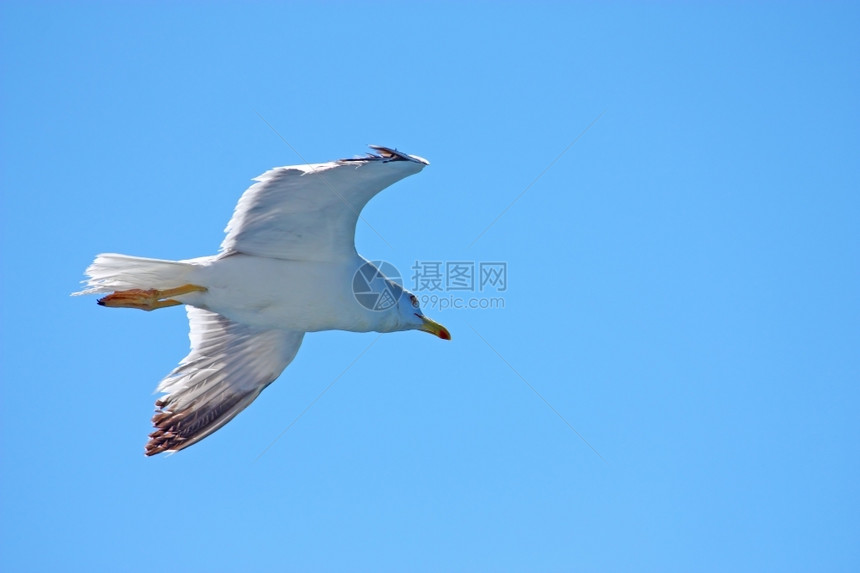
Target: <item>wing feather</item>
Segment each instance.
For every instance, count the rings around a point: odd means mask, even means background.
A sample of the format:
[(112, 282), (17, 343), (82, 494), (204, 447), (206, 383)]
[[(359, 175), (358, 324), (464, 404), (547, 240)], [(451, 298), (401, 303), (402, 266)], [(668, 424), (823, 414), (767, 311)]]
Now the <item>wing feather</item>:
[(220, 428), (251, 403), (267, 385), (273, 382), (294, 358), (301, 344), (304, 333), (280, 330), (260, 330), (233, 322), (216, 313), (189, 306), (187, 310), (190, 326), (191, 351), (159, 385), (158, 390), (167, 394), (156, 401), (156, 412), (152, 420), (155, 428), (146, 447), (146, 455), (152, 455), (166, 451), (176, 451), (192, 445)]
[(397, 181), (420, 171), (427, 164), (426, 160), (381, 147), (375, 147), (381, 154), (358, 159), (341, 160), (325, 163), (275, 168), (256, 178), (256, 182), (242, 195), (228, 224), (221, 249), (224, 254), (239, 253), (280, 259), (338, 261), (355, 255), (354, 237), (356, 224), (362, 209), (373, 196)]

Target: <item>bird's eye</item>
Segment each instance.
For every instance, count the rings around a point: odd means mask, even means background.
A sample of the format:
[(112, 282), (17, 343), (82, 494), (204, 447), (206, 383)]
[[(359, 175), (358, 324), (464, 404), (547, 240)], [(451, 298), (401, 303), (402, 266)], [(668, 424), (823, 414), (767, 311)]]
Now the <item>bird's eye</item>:
[(419, 308), (419, 302), (416, 296), (414, 295), (410, 295), (411, 305), (412, 303), (413, 308)]

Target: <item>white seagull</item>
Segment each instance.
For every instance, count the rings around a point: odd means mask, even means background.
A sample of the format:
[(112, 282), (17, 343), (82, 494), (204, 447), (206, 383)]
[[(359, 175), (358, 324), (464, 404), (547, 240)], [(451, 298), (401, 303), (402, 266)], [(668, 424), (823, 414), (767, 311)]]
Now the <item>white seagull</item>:
[[(448, 329), (423, 315), (416, 296), (385, 276), (377, 267), (357, 253), (353, 240), (360, 211), (372, 197), (390, 185), (423, 169), (428, 163), (425, 159), (385, 147), (371, 146), (377, 153), (362, 158), (276, 168), (259, 176), (238, 202), (217, 255), (178, 261), (153, 259), (101, 253), (87, 269), (86, 289), (76, 294), (111, 293), (97, 301), (102, 306), (152, 310), (185, 304), (190, 324), (191, 351), (156, 388), (165, 394), (155, 402), (154, 428), (145, 449), (146, 456), (184, 449), (218, 430), (252, 402), (293, 360), (306, 332), (333, 330), (389, 332), (416, 329), (450, 340)], [(367, 296), (375, 292), (387, 295), (370, 304)]]

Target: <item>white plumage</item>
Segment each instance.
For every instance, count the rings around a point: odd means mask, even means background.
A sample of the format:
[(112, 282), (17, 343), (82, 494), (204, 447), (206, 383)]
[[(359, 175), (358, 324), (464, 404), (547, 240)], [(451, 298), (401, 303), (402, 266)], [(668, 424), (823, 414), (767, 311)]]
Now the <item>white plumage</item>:
[(114, 254), (100, 254), (87, 270), (86, 289), (77, 294), (112, 293), (98, 300), (104, 306), (152, 310), (182, 304), (187, 305), (190, 327), (191, 351), (157, 388), (166, 394), (156, 402), (155, 427), (145, 450), (148, 455), (185, 448), (220, 428), (254, 400), (267, 385), (274, 381), (294, 358), (306, 332), (334, 329), (362, 332), (419, 329), (449, 340), (448, 330), (423, 315), (413, 294), (383, 277), (394, 296), (394, 304), (382, 310), (368, 308), (356, 299), (352, 281), (360, 267), (371, 264), (354, 249), (354, 234), (360, 211), (375, 194), (397, 181), (422, 170), (427, 160), (382, 147), (374, 147), (378, 155), (311, 165), (281, 167), (266, 172), (240, 197), (218, 255), (181, 261), (151, 259)]

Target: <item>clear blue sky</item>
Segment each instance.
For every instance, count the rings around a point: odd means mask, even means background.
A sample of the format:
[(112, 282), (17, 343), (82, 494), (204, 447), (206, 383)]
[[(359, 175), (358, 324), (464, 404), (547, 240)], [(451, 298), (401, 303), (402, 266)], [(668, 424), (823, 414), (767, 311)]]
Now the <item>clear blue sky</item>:
[[(6, 571), (860, 571), (860, 168), (860, 9), (853, 3), (414, 5), (399, 3), (321, 4), (5, 3), (0, 6), (2, 214), (2, 530), (0, 568)], [(333, 332), (309, 335), (294, 363), (247, 411), (202, 443), (171, 457), (143, 457), (156, 384), (187, 352), (187, 323), (181, 308), (148, 313), (100, 308), (93, 298), (70, 298), (93, 255), (105, 251), (175, 259), (214, 254), (236, 200), (254, 176), (273, 166), (354, 156), (375, 142), (429, 158), (430, 167), (380, 194), (366, 210), (357, 237), (361, 254), (391, 262), (406, 275), (415, 261), (505, 262), (509, 279), (502, 310), (427, 310), (453, 332), (451, 343), (413, 332), (376, 335)], [(606, 459), (606, 464), (529, 387), (529, 383)], [(334, 380), (334, 385), (284, 434), (290, 423)]]

